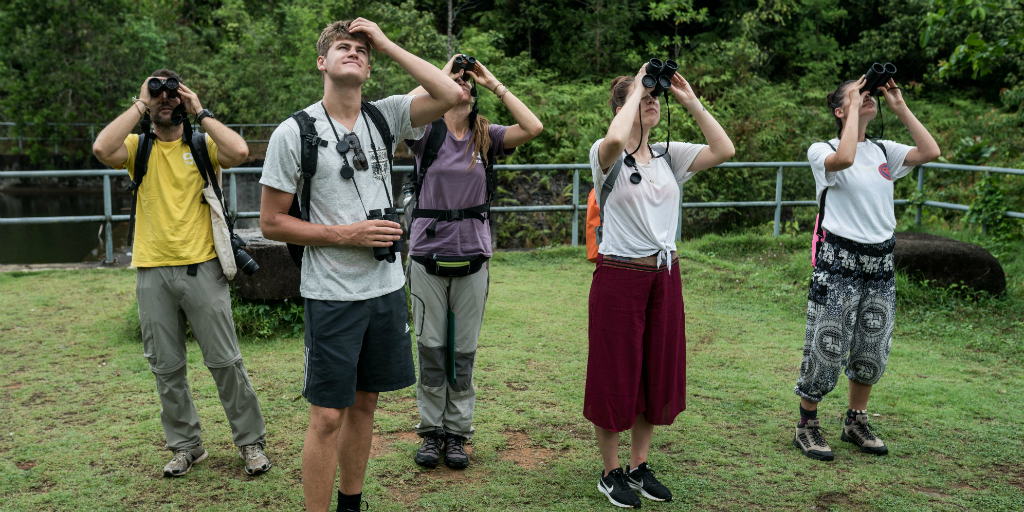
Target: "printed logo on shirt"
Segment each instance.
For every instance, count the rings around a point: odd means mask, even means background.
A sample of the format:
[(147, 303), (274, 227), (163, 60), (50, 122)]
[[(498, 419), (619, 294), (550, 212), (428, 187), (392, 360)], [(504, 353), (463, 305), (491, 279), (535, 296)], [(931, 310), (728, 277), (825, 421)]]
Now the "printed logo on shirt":
[(367, 151), (367, 154), (371, 162), (371, 168), (374, 172), (374, 177), (377, 179), (385, 179), (387, 172), (388, 174), (387, 157), (387, 149), (378, 149), (374, 155), (374, 151)]
[(187, 152), (183, 154), (183, 158), (186, 165), (194, 165), (195, 163), (194, 159), (191, 153)]
[(878, 170), (881, 175), (887, 180), (892, 181), (892, 179), (889, 171), (889, 167), (887, 163), (884, 163), (879, 166)]

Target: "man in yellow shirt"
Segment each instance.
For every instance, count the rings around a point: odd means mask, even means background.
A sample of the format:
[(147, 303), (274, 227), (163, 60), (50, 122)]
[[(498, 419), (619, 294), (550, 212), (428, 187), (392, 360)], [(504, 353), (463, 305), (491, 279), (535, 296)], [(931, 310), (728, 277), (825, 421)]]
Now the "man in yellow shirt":
[[(167, 447), (175, 454), (163, 471), (164, 476), (181, 476), (209, 455), (203, 447), (199, 420), (187, 382), (185, 332), (186, 318), (202, 351), (205, 365), (210, 369), (247, 473), (253, 475), (268, 471), (271, 464), (264, 452), (266, 431), (259, 403), (242, 361), (232, 319), (228, 281), (215, 250), (211, 207), (202, 194), (206, 183), (183, 136), (183, 125), (172, 123), (172, 111), (181, 104), (207, 132), (206, 148), (213, 169), (228, 168), (241, 164), (249, 154), (245, 140), (202, 108), (197, 95), (186, 87), (174, 71), (163, 69), (155, 71), (143, 84), (139, 98), (99, 134), (92, 149), (100, 161), (115, 168), (126, 168), (136, 183), (144, 176), (138, 189), (132, 266), (137, 267), (137, 296), (145, 355), (154, 374), (162, 407), (161, 416)], [(144, 173), (135, 168), (140, 135), (129, 133), (149, 109), (155, 135)], [(159, 87), (151, 94), (152, 79)]]

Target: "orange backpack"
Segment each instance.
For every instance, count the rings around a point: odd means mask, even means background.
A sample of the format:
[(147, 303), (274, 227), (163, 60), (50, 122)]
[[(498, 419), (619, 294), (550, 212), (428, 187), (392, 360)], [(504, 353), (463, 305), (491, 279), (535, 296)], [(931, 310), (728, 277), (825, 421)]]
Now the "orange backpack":
[(587, 259), (591, 262), (596, 263), (598, 253), (599, 243), (596, 239), (596, 235), (595, 228), (601, 225), (600, 208), (595, 196), (595, 189), (592, 189), (587, 199), (586, 222), (586, 233)]

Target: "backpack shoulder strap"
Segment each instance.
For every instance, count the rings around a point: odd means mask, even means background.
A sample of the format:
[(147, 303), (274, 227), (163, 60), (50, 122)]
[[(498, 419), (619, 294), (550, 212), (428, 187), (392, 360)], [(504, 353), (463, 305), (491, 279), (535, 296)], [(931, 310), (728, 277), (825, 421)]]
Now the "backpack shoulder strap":
[(389, 127), (383, 115), (377, 107), (371, 103), (366, 101), (362, 101), (361, 106), (362, 111), (368, 116), (380, 135), (386, 147), (389, 167), (389, 172), (393, 161), (394, 139)]
[(132, 180), (125, 190), (132, 193), (132, 200), (129, 218), (129, 230), (127, 238), (127, 245), (132, 247), (134, 239), (135, 216), (137, 209), (139, 189), (148, 170), (148, 162), (152, 147), (154, 135), (145, 128), (149, 127), (148, 112), (143, 122), (144, 130), (140, 134), (135, 157)]
[(431, 123), (431, 132), (425, 144), (423, 156), (414, 176), (414, 182), (417, 195), (422, 187), (422, 185), (426, 174), (432, 164), (436, 159), (447, 134), (447, 127), (443, 118), (439, 118)]
[[(671, 171), (672, 169), (672, 157), (670, 152), (669, 154), (667, 147), (663, 147), (654, 145), (650, 148), (652, 148), (654, 154), (654, 158), (658, 158), (663, 156)], [(666, 146), (668, 143), (666, 141)]]
[(309, 222), (310, 203), (312, 178), (316, 175), (319, 147), (327, 147), (327, 141), (319, 138), (315, 126), (315, 119), (302, 109), (290, 116), (298, 125), (300, 132), (300, 168), (303, 179), (302, 188), (297, 198), (297, 206), (300, 211), (298, 217), (305, 221)]
[(830, 141), (825, 141), (826, 144), (835, 152), (837, 152), (837, 148), (835, 146), (834, 147)]
[(596, 240), (599, 245), (603, 238), (603, 222), (605, 214), (605, 206), (619, 174), (624, 163), (624, 157), (620, 157), (613, 165), (605, 177), (598, 200), (599, 208), (599, 224), (595, 228)]
[(883, 154), (887, 161), (888, 157), (887, 152), (885, 146), (877, 139), (868, 139), (873, 143), (881, 150)]

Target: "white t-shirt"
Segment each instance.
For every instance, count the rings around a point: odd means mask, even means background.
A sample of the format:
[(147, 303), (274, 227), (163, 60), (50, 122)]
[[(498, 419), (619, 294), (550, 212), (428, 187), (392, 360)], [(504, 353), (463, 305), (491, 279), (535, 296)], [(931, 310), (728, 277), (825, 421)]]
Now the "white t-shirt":
[[(679, 185), (691, 178), (695, 173), (688, 170), (698, 153), (707, 145), (672, 141), (668, 148), (673, 162), (671, 170), (665, 158), (656, 158), (646, 165), (637, 163), (636, 168), (643, 178), (640, 184), (630, 183), (630, 177), (634, 169), (623, 165), (605, 205), (601, 242), (598, 253), (633, 258), (646, 257), (658, 252), (665, 258), (675, 249), (675, 235), (678, 224), (678, 210), (680, 202)], [(596, 195), (599, 199), (606, 175), (600, 167), (598, 152), (602, 139), (598, 139), (589, 151)], [(656, 143), (657, 146), (665, 147), (665, 143)]]
[[(389, 207), (387, 195), (392, 187), (387, 160), (387, 149), (370, 119), (360, 113), (353, 130), (368, 161), (368, 171), (355, 170), (352, 180), (343, 179), (340, 174), (344, 159), (336, 150), (337, 139), (321, 104), (317, 102), (304, 110), (314, 119), (317, 135), (328, 142), (328, 147), (318, 147), (317, 171), (312, 180), (310, 203), (310, 221), (317, 224), (334, 225), (347, 225), (367, 220), (367, 211)], [(305, 247), (301, 272), (300, 292), (303, 297), (317, 300), (358, 301), (386, 295), (405, 286), (400, 257), (393, 263), (375, 260), (371, 247), (339, 246)], [(298, 124), (290, 118), (276, 128), (270, 139), (260, 183), (288, 193), (302, 191), (301, 150)], [(382, 113), (396, 141), (405, 139), (418, 140), (424, 134), (424, 128), (412, 129), (410, 121), (410, 107), (413, 96), (397, 95), (372, 102)], [(350, 131), (334, 119), (333, 124), (338, 136), (344, 138)], [(349, 165), (354, 168), (354, 149), (347, 152)], [(372, 146), (369, 129), (374, 135)]]
[[(816, 184), (816, 198), (819, 199), (826, 188), (830, 189), (826, 199), (824, 227), (826, 231), (860, 243), (871, 244), (881, 243), (892, 237), (896, 226), (894, 210), (894, 188), (893, 181), (909, 174), (915, 166), (904, 166), (905, 157), (913, 147), (887, 140), (879, 140), (886, 149), (886, 154), (872, 141), (858, 142), (854, 164), (849, 168), (836, 172), (826, 172), (824, 162), (827, 157), (836, 152), (825, 143), (813, 143), (808, 150), (808, 157)], [(831, 139), (832, 145), (838, 149), (839, 139)]]

